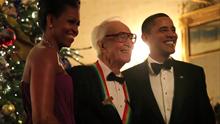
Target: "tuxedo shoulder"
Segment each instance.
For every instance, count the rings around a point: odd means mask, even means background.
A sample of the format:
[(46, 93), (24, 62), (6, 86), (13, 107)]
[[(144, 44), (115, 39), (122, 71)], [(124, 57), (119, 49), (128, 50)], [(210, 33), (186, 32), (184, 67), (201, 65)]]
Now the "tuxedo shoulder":
[(202, 69), (204, 68), (200, 66), (195, 64), (182, 61), (175, 60), (174, 63), (175, 61), (176, 65), (178, 65), (182, 67), (190, 68), (195, 69)]
[(92, 66), (93, 65), (77, 65), (79, 66), (75, 66), (70, 69), (69, 72), (70, 75), (76, 75), (80, 74), (89, 73), (92, 69), (93, 71)]
[(73, 70), (79, 70), (90, 69), (92, 65), (77, 65), (79, 66), (74, 66), (70, 69)]
[(145, 62), (138, 64), (127, 69), (122, 72), (123, 73), (127, 73), (135, 71), (142, 71), (142, 70), (147, 68), (147, 63)]

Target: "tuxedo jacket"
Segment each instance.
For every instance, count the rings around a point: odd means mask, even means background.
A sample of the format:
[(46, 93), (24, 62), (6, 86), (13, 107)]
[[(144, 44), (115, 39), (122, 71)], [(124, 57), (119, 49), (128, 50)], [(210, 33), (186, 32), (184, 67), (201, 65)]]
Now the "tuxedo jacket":
[[(104, 101), (102, 88), (99, 76), (92, 66), (76, 66), (71, 69), (69, 73), (72, 77), (74, 86), (74, 108), (75, 114), (76, 124), (122, 124), (122, 121), (119, 114), (118, 113), (116, 108), (111, 104), (103, 104), (103, 100)], [(131, 120), (130, 123), (131, 124)]]
[[(206, 89), (205, 79), (205, 75), (203, 70), (201, 67), (191, 64), (179, 61), (173, 60), (172, 63), (174, 71), (174, 90), (173, 103), (170, 120), (170, 124), (215, 124), (215, 118), (214, 113), (209, 100)], [(137, 124), (164, 124), (164, 120), (158, 106), (155, 98), (150, 84), (149, 73), (149, 68), (146, 61), (144, 62), (124, 71), (123, 74), (127, 83), (128, 89), (130, 96), (130, 104), (133, 109), (134, 119)]]

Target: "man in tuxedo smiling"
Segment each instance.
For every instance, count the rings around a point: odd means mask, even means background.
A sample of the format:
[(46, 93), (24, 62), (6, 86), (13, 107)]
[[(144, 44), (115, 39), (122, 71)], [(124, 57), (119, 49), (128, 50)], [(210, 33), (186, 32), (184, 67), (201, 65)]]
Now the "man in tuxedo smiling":
[(127, 83), (128, 89), (130, 96), (130, 104), (134, 110), (134, 114), (137, 124), (215, 124), (215, 119), (213, 110), (210, 104), (209, 98), (206, 90), (205, 75), (202, 67), (187, 63), (175, 60), (169, 56), (174, 53), (177, 39), (177, 36), (173, 22), (169, 16), (163, 13), (157, 13), (146, 18), (142, 25), (142, 38), (145, 43), (149, 45), (150, 50), (150, 54), (146, 61), (131, 68), (123, 72), (123, 74)]
[(120, 21), (116, 19), (110, 19), (106, 20), (99, 25), (95, 27), (92, 33), (92, 42), (93, 46), (96, 50), (98, 55), (98, 59), (96, 63), (89, 65), (73, 67), (70, 73), (72, 75), (74, 87), (75, 111), (76, 124), (132, 124), (132, 114), (131, 109), (129, 103), (129, 95), (127, 91), (127, 86), (122, 77), (120, 70), (124, 64), (130, 61), (131, 54), (134, 44), (136, 40), (136, 35), (131, 33), (130, 29), (126, 25)]

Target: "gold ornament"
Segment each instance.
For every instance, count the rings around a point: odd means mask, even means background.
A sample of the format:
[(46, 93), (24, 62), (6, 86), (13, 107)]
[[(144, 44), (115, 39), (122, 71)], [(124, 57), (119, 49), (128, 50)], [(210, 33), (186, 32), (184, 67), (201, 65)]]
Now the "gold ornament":
[(21, 0), (22, 4), (26, 5), (29, 4), (30, 0)]
[(13, 104), (9, 104), (8, 107), (9, 110), (12, 114), (15, 110), (15, 106)]
[(0, 6), (2, 6), (4, 4), (5, 0), (0, 0)]
[(21, 3), (27, 6), (37, 0), (21, 0)]
[(6, 115), (9, 115), (10, 113), (8, 109), (8, 104), (6, 104), (2, 106), (2, 113)]
[(9, 115), (15, 111), (15, 106), (13, 104), (9, 103), (10, 104), (6, 104), (2, 106), (2, 110), (3, 114), (8, 115)]

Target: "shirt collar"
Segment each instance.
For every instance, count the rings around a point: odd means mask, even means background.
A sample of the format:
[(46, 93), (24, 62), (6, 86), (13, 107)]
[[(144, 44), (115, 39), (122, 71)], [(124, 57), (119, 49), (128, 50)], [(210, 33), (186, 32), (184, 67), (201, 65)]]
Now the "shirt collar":
[(151, 63), (156, 63), (160, 64), (160, 63), (149, 56), (148, 55), (147, 61), (147, 65), (150, 71), (149, 70), (150, 74), (154, 74), (153, 69), (152, 71)]
[[(100, 68), (101, 67), (105, 78), (107, 78), (107, 77), (112, 71), (102, 60), (98, 59), (98, 63), (100, 64)], [(115, 75), (121, 77), (122, 77), (122, 76), (121, 72), (120, 74)]]
[[(148, 67), (150, 71), (150, 74), (154, 74), (153, 69), (152, 71), (151, 63), (155, 63), (162, 64), (164, 63), (161, 63), (153, 59), (152, 57), (148, 56), (147, 61)], [(169, 59), (172, 59), (172, 57), (169, 57)]]
[(163, 64), (153, 59), (152, 57), (148, 56), (148, 63), (151, 64), (149, 63), (154, 63)]

